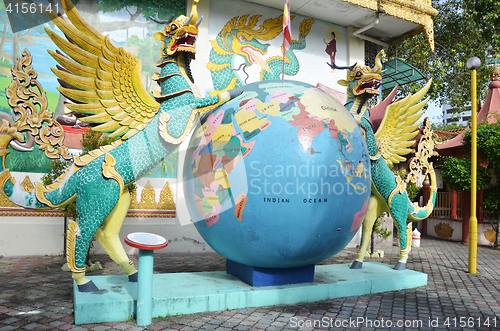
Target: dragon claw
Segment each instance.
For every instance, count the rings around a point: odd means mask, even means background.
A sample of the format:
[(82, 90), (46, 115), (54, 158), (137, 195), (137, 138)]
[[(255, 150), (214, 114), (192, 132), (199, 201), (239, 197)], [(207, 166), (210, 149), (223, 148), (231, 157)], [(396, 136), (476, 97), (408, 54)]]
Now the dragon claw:
[(138, 272), (136, 272), (128, 276), (129, 282), (137, 282), (138, 280)]
[(201, 114), (200, 120), (201, 124), (204, 124), (209, 116), (211, 114), (215, 111), (213, 110), (208, 110), (210, 111), (206, 111), (202, 116)]
[(399, 262), (395, 265), (394, 270), (405, 270), (406, 268), (406, 263), (402, 262)]
[(353, 261), (353, 262), (350, 267), (350, 269), (361, 269), (363, 264), (363, 262), (357, 261)]
[(232, 99), (238, 96), (243, 92), (242, 88), (238, 88), (234, 89), (228, 90), (230, 97), (230, 99)]
[(91, 281), (90, 281), (86, 283), (81, 285), (78, 285), (78, 288), (79, 292), (95, 292), (99, 290), (95, 284)]

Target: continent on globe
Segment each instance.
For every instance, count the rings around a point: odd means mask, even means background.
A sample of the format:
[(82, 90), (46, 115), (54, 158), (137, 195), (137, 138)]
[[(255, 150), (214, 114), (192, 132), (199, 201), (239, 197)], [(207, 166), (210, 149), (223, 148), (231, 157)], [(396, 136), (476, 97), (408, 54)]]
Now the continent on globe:
[(305, 109), (305, 108), (302, 104), (298, 104), (301, 111), (298, 115), (292, 116), (294, 121), (290, 121), (291, 126), (296, 126), (298, 131), (297, 135), (300, 142), (304, 150), (307, 151), (310, 147), (315, 137), (325, 129), (324, 120), (319, 118), (311, 117), (309, 113)]
[(243, 193), (238, 196), (238, 197), (235, 201), (236, 204), (235, 213), (236, 218), (241, 222), (242, 220), (242, 214), (246, 204), (247, 198), (246, 194)]

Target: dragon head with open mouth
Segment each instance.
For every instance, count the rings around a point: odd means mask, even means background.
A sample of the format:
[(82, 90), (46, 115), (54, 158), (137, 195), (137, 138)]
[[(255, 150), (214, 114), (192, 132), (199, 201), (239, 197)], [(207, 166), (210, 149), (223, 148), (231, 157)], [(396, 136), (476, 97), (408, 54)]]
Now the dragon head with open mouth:
[(281, 18), (273, 19), (269, 19), (262, 23), (259, 29), (255, 28), (261, 15), (256, 15), (249, 17), (249, 15), (245, 15), (240, 17), (235, 17), (228, 21), (221, 31), (220, 36), (222, 44), (225, 50), (243, 57), (245, 61), (245, 66), (256, 64), (263, 67), (267, 66), (263, 57), (267, 52), (269, 44), (264, 44), (260, 42), (274, 39), (282, 30), (282, 23)]
[(193, 59), (196, 53), (195, 45), (199, 30), (198, 28), (203, 17), (198, 18), (196, 7), (198, 0), (194, 0), (193, 7), (189, 18), (183, 15), (174, 20), (174, 15), (170, 20), (164, 21), (156, 19), (151, 17), (151, 19), (157, 23), (165, 25), (162, 32), (156, 32), (154, 35), (156, 39), (162, 41), (162, 55), (165, 57), (173, 57), (179, 55), (180, 52), (189, 53)]
[(367, 100), (374, 95), (378, 96), (380, 93), (380, 88), (382, 81), (382, 68), (381, 57), (384, 53), (383, 49), (377, 55), (375, 61), (375, 65), (372, 69), (369, 66), (356, 64), (350, 67), (338, 67), (336, 68), (347, 69), (347, 80), (338, 80), (339, 84), (347, 87), (348, 102), (345, 106), (353, 115), (357, 119), (361, 118), (365, 113), (367, 106)]
[(379, 95), (380, 93), (379, 89), (382, 79), (381, 73), (382, 69), (381, 57), (384, 53), (383, 50), (377, 54), (374, 68), (370, 68), (369, 66), (356, 64), (352, 69), (348, 70), (347, 75), (347, 80), (339, 80), (339, 84), (347, 86), (347, 93), (350, 98), (355, 98), (366, 93), (374, 95)]

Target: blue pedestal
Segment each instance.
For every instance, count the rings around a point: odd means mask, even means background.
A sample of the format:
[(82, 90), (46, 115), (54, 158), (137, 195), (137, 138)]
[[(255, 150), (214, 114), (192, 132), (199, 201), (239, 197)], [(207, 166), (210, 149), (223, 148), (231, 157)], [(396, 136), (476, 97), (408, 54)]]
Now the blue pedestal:
[(146, 250), (140, 249), (139, 252), (138, 268), (137, 297), (137, 309), (136, 313), (137, 317), (137, 326), (147, 326), (151, 324), (152, 320), (152, 303), (153, 281), (153, 272), (154, 250)]
[(226, 260), (226, 272), (231, 275), (239, 279), (247, 284), (255, 287), (287, 285), (305, 283), (310, 283), (314, 281), (314, 275), (315, 265), (309, 265), (301, 267), (289, 268), (266, 268), (249, 266), (227, 259)]

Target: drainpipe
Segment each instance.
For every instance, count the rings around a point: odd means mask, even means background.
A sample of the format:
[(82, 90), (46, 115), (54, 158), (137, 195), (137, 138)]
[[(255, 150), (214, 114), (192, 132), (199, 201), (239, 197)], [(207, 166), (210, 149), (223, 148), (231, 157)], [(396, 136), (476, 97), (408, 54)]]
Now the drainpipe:
[(362, 34), (363, 32), (372, 28), (378, 24), (379, 22), (379, 14), (377, 11), (373, 22), (353, 32), (353, 36), (357, 37), (361, 39), (369, 41), (382, 46), (385, 48), (388, 48), (388, 44), (382, 41)]

